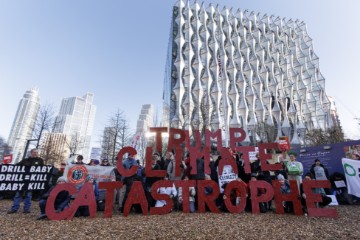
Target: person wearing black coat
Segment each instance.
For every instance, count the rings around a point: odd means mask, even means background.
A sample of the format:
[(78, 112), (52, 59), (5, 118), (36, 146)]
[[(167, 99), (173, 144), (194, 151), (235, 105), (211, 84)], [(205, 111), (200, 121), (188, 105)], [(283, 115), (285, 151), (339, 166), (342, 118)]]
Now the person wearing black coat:
[[(31, 154), (29, 158), (24, 159), (17, 164), (18, 165), (29, 167), (32, 166), (43, 166), (44, 164), (44, 160), (39, 157), (38, 156), (38, 150), (36, 149), (32, 149), (30, 153)], [(17, 191), (14, 198), (13, 204), (11, 208), (7, 213), (10, 214), (16, 213), (20, 207), (20, 202), (21, 204), (23, 192), (21, 191)], [(31, 202), (32, 198), (32, 191), (25, 191), (24, 209), (24, 213), (26, 214), (30, 213)]]
[(327, 180), (329, 179), (329, 175), (328, 171), (323, 164), (322, 165), (319, 159), (315, 159), (315, 163), (311, 166), (310, 171), (316, 180)]

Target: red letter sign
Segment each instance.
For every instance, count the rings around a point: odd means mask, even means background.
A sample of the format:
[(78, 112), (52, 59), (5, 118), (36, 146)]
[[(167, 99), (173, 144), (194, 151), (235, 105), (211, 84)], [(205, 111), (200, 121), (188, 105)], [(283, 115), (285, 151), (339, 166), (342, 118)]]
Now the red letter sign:
[(137, 152), (133, 147), (123, 147), (119, 152), (117, 156), (117, 168), (120, 174), (124, 177), (128, 177), (132, 176), (137, 173), (138, 167), (140, 166), (133, 166), (129, 169), (125, 169), (122, 163), (123, 155), (127, 153), (134, 155), (138, 153)]
[(110, 218), (112, 217), (114, 198), (114, 193), (115, 189), (119, 189), (122, 188), (123, 184), (122, 182), (99, 182), (99, 188), (102, 189), (106, 189), (105, 204), (104, 214), (104, 218)]
[(306, 203), (308, 211), (309, 216), (316, 217), (337, 217), (337, 213), (336, 209), (324, 208), (316, 208), (315, 203), (316, 202), (322, 202), (322, 196), (319, 194), (314, 193), (312, 190), (314, 188), (325, 188), (330, 187), (330, 182), (327, 180), (304, 180), (303, 182), (303, 186), (304, 192), (306, 196)]

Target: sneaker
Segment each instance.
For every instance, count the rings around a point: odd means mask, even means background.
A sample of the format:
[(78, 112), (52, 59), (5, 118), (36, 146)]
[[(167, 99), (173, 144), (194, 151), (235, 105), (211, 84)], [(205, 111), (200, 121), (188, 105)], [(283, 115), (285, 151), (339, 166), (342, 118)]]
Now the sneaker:
[(47, 218), (47, 216), (45, 215), (39, 215), (41, 216), (36, 219), (39, 220), (43, 220)]
[(24, 213), (25, 214), (29, 214), (30, 212), (30, 210), (24, 210), (23, 214)]
[(10, 210), (6, 213), (8, 214), (12, 214), (17, 212), (17, 210)]

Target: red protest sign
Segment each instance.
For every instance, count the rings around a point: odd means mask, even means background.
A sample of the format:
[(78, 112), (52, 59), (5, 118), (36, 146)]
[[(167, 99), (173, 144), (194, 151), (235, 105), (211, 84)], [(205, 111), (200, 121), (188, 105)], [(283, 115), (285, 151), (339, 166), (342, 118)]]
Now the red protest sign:
[(290, 145), (289, 138), (286, 136), (281, 136), (281, 138), (280, 136), (278, 140), (279, 148), (282, 152), (284, 152), (290, 150)]
[(6, 154), (8, 155), (4, 155), (3, 160), (3, 164), (11, 164), (12, 160), (12, 156), (13, 158), (12, 154)]

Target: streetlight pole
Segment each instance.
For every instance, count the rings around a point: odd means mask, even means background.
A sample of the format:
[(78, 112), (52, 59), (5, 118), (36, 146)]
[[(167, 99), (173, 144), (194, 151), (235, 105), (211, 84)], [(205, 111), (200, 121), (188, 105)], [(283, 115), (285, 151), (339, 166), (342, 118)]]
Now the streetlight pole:
[(26, 144), (25, 151), (24, 150), (23, 158), (21, 159), (25, 159), (26, 155), (30, 142), (34, 141), (38, 141), (38, 139), (28, 139)]

